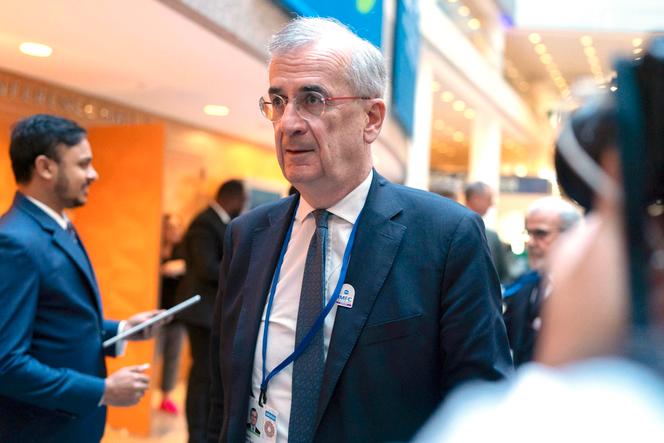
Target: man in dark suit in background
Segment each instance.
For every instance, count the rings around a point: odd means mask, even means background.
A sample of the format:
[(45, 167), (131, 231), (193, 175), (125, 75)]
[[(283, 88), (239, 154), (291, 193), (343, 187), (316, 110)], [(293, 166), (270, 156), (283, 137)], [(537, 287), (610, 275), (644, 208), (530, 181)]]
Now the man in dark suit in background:
[[(466, 186), (465, 191), (466, 206), (481, 216), (484, 217), (493, 204), (493, 190), (485, 183), (478, 181), (470, 183)], [(497, 233), (493, 230), (485, 228), (485, 233), (493, 262), (501, 282), (505, 282), (509, 277), (508, 273), (507, 252)]]
[(186, 263), (186, 273), (178, 289), (178, 302), (200, 293), (202, 301), (177, 317), (185, 324), (189, 338), (192, 360), (188, 381), (186, 404), (186, 412), (190, 443), (197, 443), (205, 441), (208, 411), (210, 377), (209, 372), (210, 362), (209, 358), (210, 348), (209, 340), (213, 308), (218, 288), (219, 269), (223, 253), (223, 242), (227, 224), (241, 213), (245, 206), (247, 197), (243, 182), (239, 180), (228, 180), (219, 187), (215, 198), (206, 209), (199, 213), (190, 224), (184, 239), (184, 251)]
[[(85, 130), (72, 121), (49, 115), (35, 115), (19, 122), (12, 131), (10, 146), (11, 162), (18, 188), (12, 207), (0, 220), (0, 442), (99, 442), (104, 432), (106, 405), (129, 406), (138, 402), (148, 386), (147, 365), (125, 367), (107, 377), (104, 356), (120, 354), (125, 343), (106, 349), (102, 349), (102, 341), (116, 335), (121, 329), (132, 327), (161, 311), (152, 311), (138, 314), (123, 322), (104, 320), (96, 277), (87, 253), (63, 209), (85, 205), (88, 197), (88, 187), (99, 177), (92, 165), (92, 154)], [(133, 339), (146, 339), (154, 333), (153, 328)]]
[(500, 312), (499, 283), (485, 242), (481, 218), (462, 206), (433, 194), (391, 184), (372, 169), (371, 145), (379, 135), (385, 116), (386, 70), (381, 52), (336, 21), (316, 18), (296, 19), (275, 35), (270, 46), (269, 93), (259, 101), (263, 114), (273, 123), (277, 157), (284, 175), (300, 193), (251, 211), (228, 226), (212, 332), (212, 406), (210, 418), (210, 441), (233, 442), (256, 439), (245, 427), (252, 407), (257, 409), (263, 436), (282, 442), (407, 441), (453, 387), (471, 379), (496, 380), (512, 371), (505, 329)]
[(551, 283), (547, 271), (547, 257), (561, 234), (574, 226), (581, 218), (580, 213), (569, 203), (557, 197), (545, 197), (532, 203), (526, 212), (525, 227), (527, 238), (526, 245), (530, 270), (505, 289), (503, 296), (505, 308), (504, 316), (514, 362), (517, 367), (532, 360), (538, 335), (541, 328), (540, 314), (543, 303), (551, 291)]

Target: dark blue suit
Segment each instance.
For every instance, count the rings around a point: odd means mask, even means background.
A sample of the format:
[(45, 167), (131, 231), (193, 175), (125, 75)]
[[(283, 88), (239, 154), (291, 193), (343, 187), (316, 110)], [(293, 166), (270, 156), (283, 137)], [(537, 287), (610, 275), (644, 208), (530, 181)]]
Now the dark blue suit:
[(21, 194), (17, 193), (12, 207), (0, 220), (0, 442), (98, 442), (102, 437), (105, 423), (106, 407), (97, 407), (104, 390), (105, 365), (102, 341), (117, 333), (118, 322), (103, 320), (97, 283), (90, 262), (82, 245), (78, 244), (50, 217)]
[[(375, 173), (359, 225), (346, 279), (356, 290), (352, 309), (338, 309), (329, 348), (317, 412), (316, 442), (364, 442), (409, 440), (452, 388), (470, 379), (496, 380), (508, 374), (512, 367), (504, 324), (501, 316), (499, 283), (487, 247), (481, 218), (460, 205), (432, 194), (392, 184)], [(211, 441), (237, 442), (244, 439), (256, 339), (266, 299), (281, 245), (293, 214), (297, 196), (292, 196), (276, 203), (260, 207), (231, 223), (228, 227), (212, 334), (212, 409), (210, 417)]]

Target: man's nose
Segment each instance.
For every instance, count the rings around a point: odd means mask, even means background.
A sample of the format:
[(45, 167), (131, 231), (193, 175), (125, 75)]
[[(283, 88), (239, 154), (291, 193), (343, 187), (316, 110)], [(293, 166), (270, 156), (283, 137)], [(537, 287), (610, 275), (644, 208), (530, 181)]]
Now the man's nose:
[(99, 179), (99, 175), (95, 168), (91, 166), (90, 165), (88, 176), (88, 180), (91, 181), (95, 181)]
[(282, 131), (288, 134), (295, 134), (305, 132), (307, 125), (306, 120), (301, 116), (297, 110), (297, 107), (294, 101), (289, 101), (286, 105), (282, 116), (279, 121)]

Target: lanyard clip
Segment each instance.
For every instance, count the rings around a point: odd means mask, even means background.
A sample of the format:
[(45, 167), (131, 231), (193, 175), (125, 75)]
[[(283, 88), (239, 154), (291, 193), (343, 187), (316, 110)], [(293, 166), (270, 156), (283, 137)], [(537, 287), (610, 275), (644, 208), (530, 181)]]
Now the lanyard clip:
[(262, 387), (261, 386), (260, 395), (259, 393), (258, 403), (260, 407), (263, 407), (265, 404), (267, 400), (266, 393), (266, 389)]

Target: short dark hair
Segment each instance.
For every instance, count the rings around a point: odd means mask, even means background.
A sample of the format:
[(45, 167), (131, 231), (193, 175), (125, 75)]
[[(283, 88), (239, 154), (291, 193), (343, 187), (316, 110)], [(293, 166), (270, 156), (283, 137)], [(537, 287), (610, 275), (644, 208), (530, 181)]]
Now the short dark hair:
[(225, 182), (221, 184), (217, 191), (216, 198), (218, 201), (222, 201), (236, 197), (242, 196), (244, 193), (244, 185), (243, 181), (237, 179), (233, 179)]
[[(618, 119), (614, 96), (608, 93), (588, 102), (571, 114), (569, 122), (574, 137), (580, 148), (584, 150), (594, 162), (599, 164), (601, 156), (610, 148), (618, 143)], [(591, 211), (593, 204), (594, 192), (584, 179), (579, 176), (561, 153), (561, 140), (557, 140), (554, 158), (554, 162), (557, 175), (557, 179), (563, 194), (577, 203), (587, 211)]]
[(490, 188), (488, 184), (480, 181), (476, 181), (468, 184), (465, 188), (465, 197), (467, 201), (475, 195), (482, 195), (489, 191)]
[(27, 183), (31, 180), (35, 161), (38, 156), (43, 155), (56, 161), (59, 160), (56, 148), (60, 144), (70, 147), (78, 144), (86, 137), (86, 130), (73, 121), (61, 117), (44, 114), (37, 114), (23, 119), (17, 122), (12, 130), (9, 149), (13, 172), (17, 183)]

